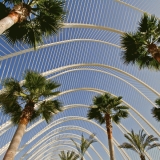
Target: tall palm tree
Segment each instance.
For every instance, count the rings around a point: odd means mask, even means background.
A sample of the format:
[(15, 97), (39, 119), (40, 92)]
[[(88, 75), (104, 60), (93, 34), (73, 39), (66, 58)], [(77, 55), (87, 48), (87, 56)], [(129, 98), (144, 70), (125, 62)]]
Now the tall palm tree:
[(153, 117), (158, 121), (160, 121), (160, 98), (158, 98), (155, 102), (158, 107), (159, 108), (153, 107), (152, 112)]
[(141, 159), (141, 160), (145, 160), (145, 152), (160, 145), (159, 143), (154, 143), (154, 141), (158, 141), (158, 138), (156, 138), (152, 135), (147, 136), (147, 134), (143, 133), (143, 130), (141, 130), (140, 129), (139, 134), (135, 134), (133, 130), (132, 129), (131, 133), (124, 134), (124, 135), (127, 139), (130, 142), (128, 143), (126, 142), (119, 146), (121, 148), (130, 149), (134, 151), (139, 154), (139, 155)]
[(78, 145), (73, 139), (71, 139), (74, 144), (76, 148), (79, 153), (80, 157), (81, 160), (83, 160), (84, 155), (85, 153), (92, 143), (96, 142), (96, 140), (94, 138), (95, 134), (91, 134), (88, 139), (84, 138), (83, 133), (81, 137), (81, 142), (79, 146)]
[(8, 78), (4, 80), (3, 85), (5, 89), (0, 93), (0, 103), (2, 111), (4, 114), (8, 114), (11, 118), (11, 120), (14, 124), (18, 125), (17, 129), (15, 133), (8, 149), (4, 157), (4, 160), (13, 159), (15, 155), (20, 142), (23, 136), (28, 123), (31, 122), (40, 116), (45, 119), (47, 123), (51, 120), (52, 116), (52, 114), (56, 114), (57, 112), (62, 110), (60, 101), (56, 100), (45, 100), (47, 97), (56, 95), (60, 92), (58, 91), (52, 91), (54, 90), (61, 85), (53, 81), (47, 79), (38, 73), (33, 71), (27, 71), (24, 75), (24, 80), (23, 84), (21, 84), (16, 80), (12, 78)]
[(3, 0), (3, 1), (0, 5), (0, 16), (0, 34), (4, 33), (3, 35), (9, 43), (15, 44), (17, 42), (26, 43), (32, 46), (36, 47), (36, 45), (43, 42), (42, 37), (54, 34), (56, 34), (61, 27), (62, 27), (62, 23), (65, 15), (64, 6), (64, 1), (58, 0)]
[(61, 154), (59, 154), (60, 159), (63, 160), (77, 160), (79, 157), (80, 156), (73, 151), (67, 151), (66, 155), (64, 151), (61, 151)]
[(145, 67), (155, 69), (160, 69), (160, 44), (159, 46), (160, 40), (160, 22), (154, 15), (150, 16), (146, 14), (144, 14), (141, 19), (137, 30), (135, 33), (125, 33), (125, 34), (121, 36), (121, 46), (124, 51), (122, 53), (122, 58), (126, 64), (136, 64), (138, 65), (140, 69)]
[(114, 157), (114, 151), (112, 139), (112, 121), (116, 123), (119, 123), (121, 119), (121, 118), (125, 118), (128, 117), (128, 107), (123, 105), (121, 105), (121, 101), (122, 97), (114, 97), (110, 95), (112, 94), (106, 93), (102, 94), (104, 95), (99, 95), (94, 97), (93, 100), (93, 104), (91, 108), (88, 111), (87, 115), (88, 119), (94, 119), (100, 124), (104, 124), (105, 122), (108, 136), (108, 140), (110, 155), (110, 159), (112, 160), (116, 159)]

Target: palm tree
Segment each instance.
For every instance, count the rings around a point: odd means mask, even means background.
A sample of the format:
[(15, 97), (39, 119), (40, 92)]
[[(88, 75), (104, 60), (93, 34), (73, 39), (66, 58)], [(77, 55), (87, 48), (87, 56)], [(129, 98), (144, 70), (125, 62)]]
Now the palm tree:
[(93, 104), (91, 108), (89, 108), (87, 115), (88, 119), (94, 119), (100, 124), (104, 124), (105, 122), (108, 136), (108, 140), (110, 155), (110, 159), (112, 160), (116, 159), (114, 157), (114, 151), (112, 139), (112, 121), (116, 123), (119, 123), (121, 118), (125, 118), (128, 117), (128, 107), (123, 105), (121, 105), (120, 106), (122, 97), (112, 97), (111, 94), (107, 93), (102, 94), (104, 95), (99, 95), (94, 97), (93, 100)]
[(3, 0), (3, 1), (0, 5), (0, 20), (0, 34), (4, 33), (3, 35), (9, 43), (14, 44), (19, 41), (20, 42), (26, 43), (32, 46), (36, 47), (36, 45), (43, 42), (42, 37), (44, 36), (48, 36), (54, 34), (56, 34), (61, 27), (62, 27), (62, 23), (64, 18), (65, 12), (63, 8), (64, 6), (64, 2), (60, 0), (22, 0), (24, 1), (18, 0)]
[(159, 108), (153, 107), (152, 112), (153, 117), (158, 121), (160, 121), (160, 99), (157, 99), (155, 102), (158, 107)]
[(133, 130), (132, 129), (131, 133), (124, 134), (124, 135), (127, 139), (130, 142), (128, 143), (126, 142), (119, 146), (121, 148), (130, 149), (134, 151), (139, 154), (139, 155), (141, 159), (141, 160), (145, 160), (145, 152), (160, 145), (159, 143), (154, 143), (154, 141), (158, 141), (158, 138), (156, 138), (152, 135), (147, 136), (147, 134), (143, 133), (143, 130), (141, 130), (140, 129), (139, 134), (135, 134)]
[(137, 30), (135, 33), (125, 33), (125, 34), (121, 36), (121, 46), (124, 51), (122, 53), (122, 58), (126, 64), (136, 64), (138, 65), (140, 69), (145, 67), (155, 69), (160, 69), (160, 45), (159, 47), (160, 39), (160, 22), (154, 15), (150, 16), (146, 14), (144, 14), (141, 19)]
[(64, 151), (61, 151), (61, 154), (59, 154), (60, 159), (63, 160), (77, 160), (79, 157), (80, 156), (73, 151), (67, 151), (66, 155)]
[(83, 160), (84, 155), (85, 153), (92, 143), (96, 142), (96, 140), (94, 138), (95, 134), (91, 134), (88, 139), (84, 138), (83, 133), (81, 137), (81, 142), (79, 146), (78, 145), (73, 139), (71, 139), (74, 144), (76, 148), (79, 153), (80, 157), (81, 160)]
[(17, 129), (15, 133), (8, 149), (4, 157), (4, 160), (13, 159), (16, 153), (18, 147), (26, 128), (28, 123), (31, 122), (40, 116), (45, 119), (47, 123), (51, 120), (53, 114), (56, 114), (57, 112), (62, 110), (60, 101), (56, 100), (45, 100), (47, 97), (56, 95), (60, 92), (58, 91), (52, 91), (61, 85), (55, 82), (50, 80), (45, 80), (47, 79), (38, 73), (33, 71), (27, 71), (24, 75), (24, 82), (20, 84), (18, 81), (12, 78), (8, 78), (3, 81), (3, 85), (5, 89), (0, 93), (0, 103), (2, 111), (4, 114), (8, 114), (11, 118), (11, 120), (14, 124), (18, 125)]

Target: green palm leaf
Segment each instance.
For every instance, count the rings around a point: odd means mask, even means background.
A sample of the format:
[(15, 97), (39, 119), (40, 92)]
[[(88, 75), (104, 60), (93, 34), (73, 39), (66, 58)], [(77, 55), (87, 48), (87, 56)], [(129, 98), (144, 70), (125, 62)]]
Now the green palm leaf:
[(128, 111), (129, 107), (127, 106), (121, 105), (122, 101), (122, 97), (112, 97), (111, 94), (107, 93), (104, 93), (106, 94), (95, 96), (93, 99), (93, 105), (90, 106), (95, 106), (97, 107), (92, 107), (88, 109), (87, 115), (88, 119), (94, 119), (100, 124), (101, 124), (105, 123), (106, 119), (105, 118), (106, 113), (107, 113), (112, 116), (111, 117), (113, 121), (113, 122), (118, 123), (120, 122), (121, 118), (127, 118), (128, 116)]
[(61, 111), (62, 111), (62, 107), (61, 109), (62, 106), (60, 102), (61, 101), (55, 100), (51, 101), (45, 101), (41, 104), (40, 105), (38, 111), (39, 114), (42, 114), (42, 118), (44, 118), (48, 124), (49, 120), (50, 121), (53, 116), (53, 114), (55, 114)]
[[(134, 33), (125, 33), (125, 34), (121, 36), (121, 46), (123, 50), (121, 54), (122, 60), (127, 64), (134, 64), (138, 65), (140, 69), (146, 67), (150, 69), (154, 69), (159, 70), (160, 68), (159, 57), (158, 58), (157, 55), (159, 56), (160, 53), (159, 49), (158, 51), (160, 39), (160, 22), (154, 15), (150, 16), (145, 13), (142, 17), (139, 23), (139, 26), (136, 32)], [(156, 51), (156, 55), (154, 50), (154, 52), (150, 50), (152, 44), (156, 45), (157, 50)]]
[[(63, 8), (64, 8), (64, 1), (58, 0), (45, 0), (33, 1), (33, 0), (29, 2), (31, 3), (27, 3), (27, 1), (23, 2), (24, 5), (29, 8), (29, 15), (21, 22), (20, 20), (19, 22), (14, 24), (14, 25), (4, 32), (3, 36), (6, 40), (8, 42), (13, 45), (19, 42), (22, 43), (27, 44), (34, 47), (36, 50), (36, 46), (42, 44), (44, 36), (48, 36), (52, 35), (57, 34), (59, 30), (62, 26), (65, 16), (66, 13)], [(12, 1), (14, 0), (6, 0), (5, 2), (5, 6), (0, 7), (4, 10), (6, 9), (6, 6), (12, 7), (14, 5), (20, 5), (23, 3), (22, 2), (18, 0)], [(2, 15), (3, 19), (5, 15)]]
[(158, 138), (156, 138), (152, 135), (147, 136), (147, 134), (142, 131), (144, 130), (140, 130), (139, 133), (140, 134), (135, 134), (133, 130), (130, 133), (124, 134), (125, 138), (130, 142), (128, 143), (126, 142), (119, 146), (121, 148), (130, 149), (136, 152), (141, 156), (143, 155), (144, 156), (146, 151), (147, 151), (158, 146), (160, 146), (160, 144), (159, 143), (155, 143), (155, 141), (158, 141)]
[(71, 139), (74, 144), (76, 148), (79, 153), (79, 154), (81, 157), (82, 159), (85, 153), (92, 143), (97, 142), (94, 138), (95, 136), (95, 134), (91, 134), (88, 139), (84, 138), (83, 133), (81, 136), (81, 141), (79, 147), (78, 144), (72, 139)]
[[(12, 78), (8, 78), (4, 80), (3, 81), (2, 85), (3, 83), (4, 88), (0, 94), (0, 101), (1, 109), (4, 114), (9, 114), (14, 124), (19, 124), (22, 113), (27, 106), (30, 106), (32, 109), (31, 117), (29, 117), (28, 121), (31, 121), (36, 120), (42, 113), (42, 117), (48, 122), (52, 117), (52, 115), (62, 111), (62, 106), (61, 102), (57, 100), (47, 101), (43, 101), (44, 98), (49, 96), (56, 95), (59, 93), (58, 91), (54, 92), (53, 90), (60, 86), (59, 84), (53, 81), (49, 80), (48, 80), (40, 74), (36, 72), (32, 71), (26, 71), (24, 75), (24, 79), (23, 83), (19, 84), (20, 83), (16, 80)], [(39, 105), (35, 108), (33, 108), (38, 101)]]

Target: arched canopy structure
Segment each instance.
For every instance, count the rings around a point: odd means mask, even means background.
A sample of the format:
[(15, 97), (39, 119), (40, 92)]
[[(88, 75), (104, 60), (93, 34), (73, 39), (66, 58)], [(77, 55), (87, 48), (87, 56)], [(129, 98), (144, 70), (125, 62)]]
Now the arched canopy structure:
[[(139, 21), (143, 13), (153, 14), (160, 18), (160, 0), (153, 1), (149, 0), (66, 0), (65, 8), (68, 12), (64, 22), (64, 26), (56, 36), (44, 37), (44, 44), (38, 46), (36, 51), (25, 44), (19, 43), (13, 46), (7, 42), (3, 36), (0, 37), (0, 81), (7, 77), (11, 77), (15, 78), (23, 83), (22, 74), (24, 71), (29, 69), (37, 71), (48, 78), (56, 81), (61, 84), (59, 89), (61, 92), (58, 97), (50, 97), (50, 99), (57, 98), (63, 102), (64, 107), (64, 111), (55, 115), (51, 123), (47, 125), (44, 121), (40, 119), (29, 125), (23, 138), (16, 155), (15, 160), (26, 159), (33, 154), (34, 159), (37, 155), (39, 159), (54, 159), (52, 152), (54, 153), (56, 159), (58, 159), (58, 154), (60, 150), (67, 150), (68, 147), (73, 147), (68, 140), (72, 137), (79, 139), (82, 133), (87, 137), (89, 133), (96, 133), (96, 136), (99, 141), (93, 144), (88, 153), (93, 160), (98, 160), (94, 157), (101, 159), (109, 159), (108, 152), (108, 142), (104, 125), (100, 126), (97, 122), (87, 120), (86, 115), (88, 108), (92, 103), (92, 99), (95, 95), (109, 92), (114, 96), (123, 96), (123, 103), (130, 107), (129, 111), (130, 115), (127, 120), (122, 120), (119, 125), (113, 124), (113, 131), (115, 155), (116, 159), (121, 160), (136, 160), (139, 158), (137, 154), (124, 150), (120, 150), (117, 146), (125, 141), (123, 134), (133, 129), (136, 133), (142, 128), (148, 135), (152, 134), (156, 137), (160, 138), (160, 126), (151, 115), (151, 111), (152, 107), (157, 107), (154, 102), (160, 95), (160, 85), (159, 81), (160, 77), (159, 71), (144, 69), (141, 70), (136, 66), (122, 64), (121, 53), (123, 49), (120, 45), (120, 36), (126, 32), (135, 32)], [(12, 125), (9, 116), (5, 115), (0, 111), (0, 158), (1, 160), (10, 142), (16, 127)], [(151, 160), (156, 160), (160, 159), (159, 148), (156, 148), (147, 153), (147, 158)], [(49, 141), (57, 137), (53, 144)], [(63, 143), (58, 146), (58, 140)], [(0, 84), (0, 90), (4, 89)], [(90, 158), (85, 155), (85, 159)], [(40, 154), (41, 151), (45, 154)]]

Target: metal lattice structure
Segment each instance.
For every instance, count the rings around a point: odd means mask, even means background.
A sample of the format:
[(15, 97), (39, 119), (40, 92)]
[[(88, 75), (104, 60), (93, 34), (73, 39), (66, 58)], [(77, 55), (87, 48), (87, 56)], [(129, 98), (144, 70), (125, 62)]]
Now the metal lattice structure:
[[(126, 140), (123, 135), (133, 129), (137, 132), (142, 128), (148, 134), (152, 134), (157, 137), (160, 137), (160, 124), (153, 119), (151, 112), (152, 107), (155, 106), (154, 100), (160, 96), (160, 87), (159, 82), (160, 76), (159, 71), (153, 71), (145, 69), (139, 70), (137, 66), (128, 65), (124, 65), (120, 55), (122, 50), (120, 46), (120, 36), (125, 32), (134, 32), (143, 13), (154, 14), (160, 18), (160, 12), (159, 8), (160, 4), (159, 0), (152, 1), (150, 0), (66, 0), (65, 9), (68, 11), (63, 28), (60, 31), (58, 35), (45, 38), (45, 43), (35, 51), (27, 45), (18, 44), (14, 46), (9, 45), (1, 36), (0, 41), (0, 78), (1, 80), (7, 77), (13, 77), (21, 81), (23, 80), (21, 75), (27, 69), (36, 70), (45, 76), (49, 79), (53, 79), (61, 84), (60, 89), (61, 93), (57, 98), (62, 101), (65, 109), (62, 113), (58, 113), (48, 125), (41, 119), (28, 125), (27, 129), (17, 152), (15, 159), (31, 160), (35, 159), (40, 160), (60, 159), (57, 157), (61, 150), (76, 150), (69, 140), (73, 137), (78, 143), (82, 132), (87, 138), (90, 133), (96, 133), (97, 142), (92, 145), (85, 157), (86, 160), (90, 159), (95, 160), (99, 159), (103, 160), (109, 159), (108, 143), (105, 126), (101, 126), (93, 121), (87, 120), (86, 115), (88, 107), (92, 104), (92, 99), (95, 95), (104, 93), (105, 91), (110, 93), (115, 96), (123, 96), (123, 103), (130, 107), (130, 115), (128, 119), (122, 120), (119, 125), (113, 124), (113, 131), (115, 155), (117, 160), (136, 160), (140, 157), (133, 152), (117, 148)], [(16, 127), (11, 124), (9, 116), (3, 115), (0, 111), (0, 160), (3, 156), (15, 131)], [(160, 159), (159, 148), (155, 148), (147, 153), (146, 158), (150, 160), (156, 160)]]

